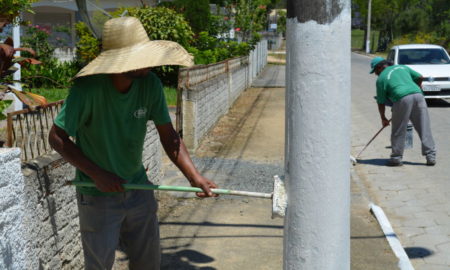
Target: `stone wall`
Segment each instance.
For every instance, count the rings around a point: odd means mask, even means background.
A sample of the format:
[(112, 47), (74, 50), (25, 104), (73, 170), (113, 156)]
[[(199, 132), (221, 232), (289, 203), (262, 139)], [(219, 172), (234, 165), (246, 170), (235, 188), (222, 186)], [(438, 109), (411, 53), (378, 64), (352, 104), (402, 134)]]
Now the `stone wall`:
[[(65, 269), (69, 270), (78, 269), (83, 269), (83, 261), (82, 250), (79, 233), (78, 213), (74, 187), (65, 185), (66, 182), (73, 179), (75, 175), (75, 168), (67, 163), (56, 153), (46, 155), (22, 164), (20, 158), (20, 150), (16, 148), (0, 148), (0, 216), (0, 269)], [(152, 122), (148, 122), (148, 129), (144, 145), (143, 162), (151, 181), (158, 184), (162, 177), (162, 150), (157, 132)]]

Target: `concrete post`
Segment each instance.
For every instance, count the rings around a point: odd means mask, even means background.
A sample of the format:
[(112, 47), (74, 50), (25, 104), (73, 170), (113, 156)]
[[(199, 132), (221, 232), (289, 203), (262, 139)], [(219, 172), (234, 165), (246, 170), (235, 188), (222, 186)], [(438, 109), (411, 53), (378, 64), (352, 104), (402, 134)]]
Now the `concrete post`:
[(370, 42), (371, 36), (370, 38), (371, 32), (371, 8), (372, 4), (370, 3), (373, 1), (369, 0), (368, 3), (368, 9), (367, 26), (367, 30), (366, 47), (366, 52), (367, 54), (371, 52), (370, 46)]
[[(13, 28), (13, 37), (14, 47), (17, 48), (21, 46), (20, 31), (20, 25), (15, 25)], [(13, 79), (16, 81), (20, 81), (21, 79), (21, 66), (17, 63), (13, 65), (18, 69), (13, 75)], [(14, 109), (15, 111), (23, 109), (23, 105), (21, 101), (14, 95)], [(14, 87), (19, 90), (22, 90), (22, 86), (21, 84), (16, 82), (17, 83), (14, 83)], [(20, 57), (20, 51), (17, 51), (14, 55)]]
[(350, 269), (350, 166), (349, 162), (350, 148), (350, 33), (351, 24), (350, 0), (288, 0), (287, 11), (287, 45), (286, 140), (286, 158), (285, 163), (288, 204), (285, 221), (284, 244), (284, 269), (295, 270), (301, 269), (316, 270), (337, 270)]

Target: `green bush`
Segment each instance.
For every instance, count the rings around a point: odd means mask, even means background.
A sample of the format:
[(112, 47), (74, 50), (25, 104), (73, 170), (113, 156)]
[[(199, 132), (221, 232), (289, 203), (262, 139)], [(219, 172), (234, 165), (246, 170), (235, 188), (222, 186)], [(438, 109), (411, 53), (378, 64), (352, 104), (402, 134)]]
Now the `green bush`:
[(22, 69), (22, 80), (27, 88), (67, 88), (71, 86), (71, 80), (76, 74), (80, 69), (79, 63), (75, 61), (71, 62), (64, 62), (60, 63), (54, 58), (46, 61), (39, 65), (31, 65), (26, 69)]
[[(44, 62), (49, 60), (53, 57), (53, 53), (56, 48), (48, 42), (49, 38), (51, 34), (49, 28), (36, 25), (34, 26), (29, 26), (25, 28), (25, 34), (22, 38), (22, 46), (26, 47), (31, 48), (36, 52), (36, 58), (41, 61)], [(24, 52), (24, 56), (31, 57), (30, 53)]]
[(248, 55), (252, 48), (249, 44), (244, 42), (240, 43), (233, 41), (222, 41), (216, 38), (211, 36), (206, 32), (200, 32), (195, 42), (193, 47), (188, 48), (188, 51), (194, 55), (195, 64), (208, 64), (222, 61), (231, 58)]
[(417, 32), (419, 33), (403, 35), (399, 38), (393, 40), (393, 41), (390, 45), (390, 47), (397, 45), (406, 44), (435, 44), (440, 45), (446, 48), (448, 48), (449, 45), (447, 41), (446, 37), (440, 35), (436, 32), (431, 32), (427, 33), (421, 32)]
[(189, 46), (193, 39), (194, 34), (188, 23), (181, 14), (176, 13), (174, 10), (163, 7), (149, 8), (127, 8), (130, 16), (137, 17), (141, 22), (151, 40), (169, 40), (177, 42), (185, 48)]
[(100, 52), (101, 44), (99, 40), (93, 36), (93, 35), (85, 23), (79, 21), (75, 26), (77, 37), (78, 35), (78, 41), (76, 45), (77, 57), (82, 64), (85, 65), (94, 59)]

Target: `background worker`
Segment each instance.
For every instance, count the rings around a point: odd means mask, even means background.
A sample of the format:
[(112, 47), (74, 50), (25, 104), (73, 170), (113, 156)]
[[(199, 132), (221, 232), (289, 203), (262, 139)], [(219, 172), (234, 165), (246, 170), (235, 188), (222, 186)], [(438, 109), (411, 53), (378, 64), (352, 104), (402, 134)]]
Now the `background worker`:
[[(160, 250), (158, 222), (156, 213), (157, 205), (152, 190), (124, 190), (122, 183), (139, 184), (149, 183), (142, 161), (143, 146), (148, 120), (154, 122), (164, 149), (169, 157), (184, 174), (192, 186), (201, 188), (204, 192), (196, 194), (201, 197), (215, 196), (210, 189), (216, 187), (215, 183), (202, 176), (194, 166), (183, 142), (172, 126), (161, 83), (155, 74), (151, 72), (149, 67), (163, 65), (192, 65), (192, 57), (179, 44), (168, 41), (150, 41), (142, 25), (137, 18), (123, 17), (110, 20), (105, 23), (103, 31), (103, 52), (78, 73), (69, 95), (50, 132), (49, 141), (51, 145), (63, 158), (76, 167), (76, 181), (93, 181), (97, 188), (77, 187), (80, 228), (85, 260), (85, 269), (112, 269), (115, 251), (120, 241), (129, 259), (129, 269), (160, 270)], [(75, 137), (76, 144), (70, 140), (69, 136)]]
[(390, 101), (393, 103), (392, 108), (392, 121), (391, 142), (392, 152), (389, 160), (387, 166), (399, 166), (403, 165), (402, 161), (405, 144), (406, 130), (409, 119), (418, 133), (422, 143), (422, 153), (426, 158), (426, 165), (433, 166), (436, 164), (436, 157), (435, 144), (432, 136), (428, 111), (426, 102), (421, 89), (421, 85), (423, 78), (419, 73), (404, 65), (394, 65), (381, 57), (375, 57), (371, 62), (371, 69), (370, 73), (375, 73), (378, 77), (376, 84), (377, 94), (376, 99), (378, 104), (378, 108), (383, 126), (389, 125), (389, 121), (385, 116), (385, 104)]

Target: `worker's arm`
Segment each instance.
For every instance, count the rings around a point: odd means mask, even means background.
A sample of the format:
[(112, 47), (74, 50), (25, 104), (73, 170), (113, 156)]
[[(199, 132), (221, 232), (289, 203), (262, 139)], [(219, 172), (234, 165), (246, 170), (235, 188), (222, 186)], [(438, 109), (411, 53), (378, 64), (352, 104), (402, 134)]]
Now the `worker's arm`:
[(202, 197), (206, 197), (217, 196), (211, 192), (211, 188), (217, 188), (216, 184), (212, 181), (202, 176), (195, 167), (183, 142), (178, 133), (174, 129), (171, 123), (160, 125), (156, 125), (157, 130), (159, 134), (160, 140), (166, 153), (171, 160), (180, 170), (185, 176), (193, 187), (198, 187), (202, 189), (205, 193), (197, 193), (197, 196)]
[(415, 82), (422, 90), (422, 87), (423, 77), (421, 76), (415, 80)]
[(103, 192), (124, 192), (124, 189), (121, 185), (127, 182), (116, 175), (101, 168), (86, 157), (80, 149), (70, 139), (68, 135), (64, 130), (54, 124), (49, 135), (49, 142), (52, 148), (60, 154), (68, 162), (90, 177), (95, 183), (98, 189)]
[(385, 106), (386, 108), (385, 104), (378, 104), (378, 109), (381, 119), (383, 128), (384, 127), (389, 125), (389, 121), (385, 116)]

